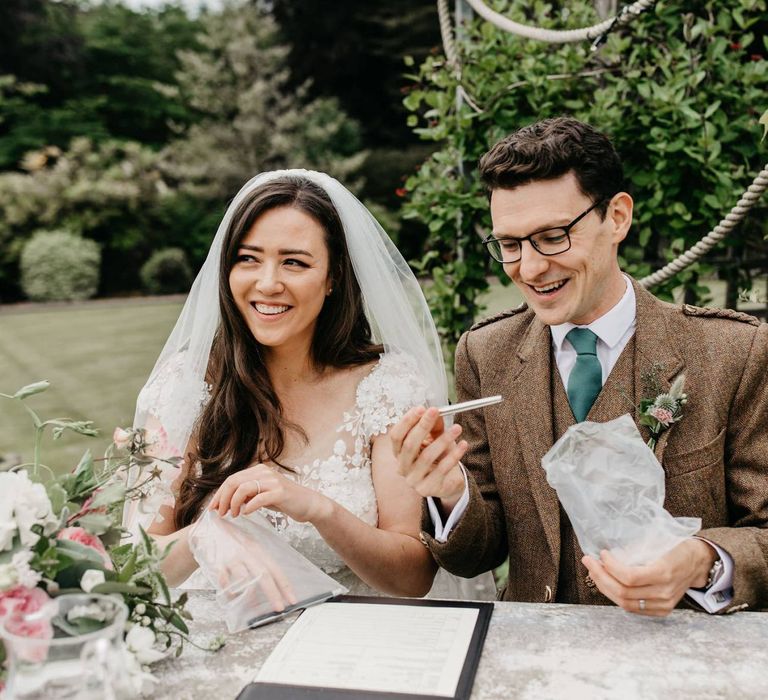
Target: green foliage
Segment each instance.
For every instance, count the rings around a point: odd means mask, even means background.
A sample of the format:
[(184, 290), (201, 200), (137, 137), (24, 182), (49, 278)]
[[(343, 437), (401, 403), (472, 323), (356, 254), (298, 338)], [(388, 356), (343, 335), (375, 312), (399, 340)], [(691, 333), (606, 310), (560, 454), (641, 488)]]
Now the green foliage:
[(94, 296), (98, 288), (101, 253), (98, 244), (66, 231), (39, 231), (27, 242), (23, 249), (20, 262), (22, 287), (26, 295), (33, 301), (80, 300)]
[[(478, 19), (464, 28), (465, 40), (459, 44), (462, 66), (460, 75), (447, 67), (442, 56), (430, 57), (420, 65), (404, 105), (413, 112), (408, 122), (421, 137), (442, 145), (405, 184), (411, 195), (404, 215), (425, 221), (429, 228), (428, 253), (420, 263), (425, 271), (441, 269), (443, 292), (436, 287), (438, 323), (450, 342), (466, 327), (465, 317), (486, 285), (482, 275), (489, 263), (480, 246), (481, 234), (491, 230), (487, 202), (478, 185), (474, 168), (479, 157), (498, 139), (524, 125), (546, 117), (568, 114), (590, 123), (610, 135), (624, 161), (627, 179), (636, 203), (634, 227), (621, 252), (623, 268), (640, 277), (700, 239), (728, 211), (762, 166), (760, 117), (768, 76), (765, 41), (756, 41), (755, 26), (765, 16), (765, 0), (708, 1), (701, 3), (660, 2), (623, 28), (613, 31), (599, 50), (591, 52), (589, 43), (554, 45), (520, 39)], [(552, 4), (538, 0), (532, 3), (491, 2), (492, 6), (515, 20), (555, 28), (582, 27), (598, 21), (590, 1), (569, 2), (567, 20)], [(736, 261), (762, 249), (764, 205), (756, 209), (727, 242)], [(676, 280), (654, 291), (669, 298), (673, 286), (684, 284), (693, 298), (701, 299), (707, 290), (697, 282), (705, 266), (701, 263), (682, 272)], [(475, 106), (464, 101), (457, 109), (456, 90), (461, 83)]]
[(65, 153), (56, 148), (47, 148), (27, 154), (24, 161), (25, 173), (0, 173), (0, 294), (13, 295), (17, 263), (24, 243), (37, 228), (63, 228), (94, 240), (102, 245), (104, 288), (106, 292), (138, 286), (137, 273), (141, 261), (146, 260), (152, 249), (168, 244), (165, 231), (158, 226), (169, 192), (156, 165), (157, 157), (153, 151), (136, 143), (109, 142), (96, 144), (87, 139), (76, 139)]
[(113, 139), (135, 139), (157, 147), (167, 142), (177, 129), (192, 122), (194, 115), (179, 101), (175, 74), (178, 69), (177, 50), (195, 48), (199, 21), (188, 17), (180, 7), (167, 7), (159, 10), (138, 12), (116, 3), (53, 2), (49, 0), (5, 0), (0, 15), (0, 66), (21, 86), (36, 85), (36, 91), (17, 91), (5, 100), (0, 94), (0, 169), (16, 168), (26, 151), (52, 144), (64, 149), (73, 137), (84, 136), (97, 141)]
[[(96, 573), (101, 582), (93, 581), (92, 593), (120, 595), (127, 606), (131, 623), (152, 629), (157, 641), (167, 649), (176, 647), (177, 656), (189, 640), (186, 619), (192, 619), (186, 608), (187, 596), (183, 594), (173, 599), (160, 567), (172, 544), (161, 549), (140, 527), (140, 541), (119, 544), (122, 534), (122, 512), (127, 501), (142, 497), (142, 490), (155, 476), (151, 474), (128, 487), (127, 473), (157, 461), (179, 466), (180, 458), (150, 458), (146, 453), (148, 445), (143, 430), (127, 431), (129, 447), (110, 446), (103, 460), (94, 460), (87, 451), (72, 472), (55, 476), (52, 470), (39, 461), (40, 440), (46, 426), (57, 425), (83, 434), (96, 435), (89, 422), (62, 418), (43, 420), (24, 400), (48, 389), (48, 382), (43, 381), (25, 386), (12, 394), (0, 393), (0, 398), (19, 403), (32, 419), (35, 429), (35, 459), (16, 475), (2, 474), (6, 488), (43, 484), (50, 506), (36, 492), (37, 504), (22, 502), (24, 510), (10, 521), (16, 529), (27, 528), (37, 536), (29, 547), (17, 531), (13, 537), (13, 550), (4, 553), (8, 560), (17, 552), (30, 549), (29, 569), (35, 573), (38, 585), (50, 594), (71, 590), (79, 591), (85, 584), (84, 575)], [(94, 629), (94, 619), (68, 617), (64, 620), (56, 617), (52, 623), (68, 634), (79, 634)], [(214, 640), (203, 648), (213, 651), (221, 647), (222, 641)], [(8, 561), (3, 561), (6, 576), (18, 577), (18, 572), (8, 569)], [(8, 478), (22, 479), (8, 485)]]
[(200, 50), (179, 52), (182, 69), (177, 76), (185, 106), (198, 115), (198, 121), (166, 149), (163, 155), (163, 167), (170, 183), (178, 183), (179, 191), (210, 200), (221, 201), (232, 197), (245, 181), (262, 171), (286, 167), (304, 167), (326, 171), (350, 185), (365, 156), (360, 150), (359, 127), (341, 111), (336, 100), (331, 98), (310, 99), (308, 82), (296, 87), (290, 85), (290, 76), (285, 64), (289, 49), (279, 42), (278, 29), (272, 17), (253, 4), (240, 1), (226, 4), (222, 12), (204, 17), (204, 32), (199, 36)]
[[(94, 138), (54, 139), (51, 125), (30, 132), (23, 144), (37, 146), (20, 160), (21, 172), (0, 172), (0, 298), (18, 298), (18, 260), (24, 243), (36, 229), (65, 228), (102, 245), (103, 294), (138, 289), (140, 265), (158, 248), (181, 247), (194, 270), (202, 263), (227, 202), (246, 180), (259, 172), (280, 167), (305, 167), (328, 171), (354, 188), (357, 172), (366, 155), (360, 151), (360, 131), (331, 98), (309, 99), (307, 83), (294, 89), (284, 64), (288, 48), (279, 43), (275, 21), (249, 2), (229, 2), (221, 13), (203, 14), (194, 22), (180, 19), (178, 9), (138, 14), (111, 2), (76, 15), (86, 49), (90, 84), (79, 92), (77, 99), (103, 101), (92, 109), (75, 110), (86, 122), (90, 113), (99, 117), (84, 130), (94, 133)], [(35, 123), (26, 109), (41, 110), (29, 98), (54, 88), (0, 76), (0, 125), (0, 168), (5, 147), (10, 155), (18, 150), (21, 130)], [(160, 152), (153, 147), (171, 134), (165, 128), (171, 121), (175, 137)], [(142, 139), (145, 143), (107, 138), (109, 134)], [(111, 66), (108, 79), (103, 64)]]
[(141, 268), (140, 275), (145, 290), (151, 294), (169, 294), (187, 292), (192, 282), (193, 274), (185, 253), (181, 248), (167, 248), (155, 252)]

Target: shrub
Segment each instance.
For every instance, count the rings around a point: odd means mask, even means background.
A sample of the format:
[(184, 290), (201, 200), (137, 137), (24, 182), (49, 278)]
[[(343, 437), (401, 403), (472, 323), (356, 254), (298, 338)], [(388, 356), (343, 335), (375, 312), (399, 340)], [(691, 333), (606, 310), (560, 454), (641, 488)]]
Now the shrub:
[(141, 268), (140, 275), (145, 290), (150, 294), (170, 294), (188, 291), (192, 280), (193, 274), (185, 253), (181, 248), (166, 248), (155, 252)]
[[(758, 120), (765, 106), (768, 67), (764, 32), (765, 0), (741, 0), (674, 3), (661, 0), (624, 27), (615, 27), (599, 50), (591, 50), (590, 43), (550, 44), (526, 40), (501, 31), (479, 19), (466, 24), (458, 44), (463, 70), (450, 70), (441, 55), (429, 56), (414, 74), (404, 104), (412, 112), (407, 121), (423, 139), (439, 144), (439, 148), (404, 185), (409, 197), (403, 218), (415, 218), (428, 225), (429, 235), (419, 269), (437, 281), (430, 289), (432, 308), (442, 334), (452, 345), (472, 320), (478, 295), (487, 288), (485, 271), (504, 273), (489, 262), (478, 234), (491, 231), (488, 203), (475, 172), (478, 159), (499, 138), (533, 121), (565, 113), (583, 120), (608, 133), (621, 154), (630, 190), (636, 202), (634, 227), (620, 250), (622, 268), (639, 279), (702, 238), (733, 205), (766, 160)], [(596, 21), (592, 0), (567, 3), (567, 22), (562, 2), (513, 3), (495, 0), (490, 4), (514, 20), (559, 29), (587, 26)], [(765, 205), (760, 203), (727, 241), (734, 264), (720, 270), (739, 286), (749, 286), (735, 263), (764, 258)], [(683, 270), (674, 280), (654, 288), (654, 293), (669, 299), (675, 286), (683, 284), (690, 295), (702, 302), (707, 291), (698, 280), (712, 269), (704, 261)], [(455, 100), (459, 83), (472, 100)]]
[(23, 246), (20, 262), (22, 288), (26, 296), (33, 301), (75, 300), (87, 299), (95, 295), (98, 289), (101, 258), (100, 248), (96, 242), (81, 237), (67, 231), (39, 231)]

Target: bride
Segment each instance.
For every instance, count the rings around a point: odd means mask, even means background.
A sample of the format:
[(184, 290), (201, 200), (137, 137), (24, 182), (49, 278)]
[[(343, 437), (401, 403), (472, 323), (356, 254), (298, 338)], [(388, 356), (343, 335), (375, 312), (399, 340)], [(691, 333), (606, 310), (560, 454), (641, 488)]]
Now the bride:
[[(419, 285), (402, 257), (368, 210), (332, 177), (312, 171), (288, 170), (261, 174), (245, 184), (228, 209), (176, 325), (138, 401), (135, 425), (158, 437), (152, 448), (157, 455), (182, 455), (181, 468), (154, 465), (161, 475), (153, 490), (126, 511), (126, 527), (135, 533), (141, 525), (162, 544), (176, 543), (162, 564), (170, 584), (205, 587), (189, 547), (190, 529), (206, 508), (243, 517), (260, 510), (291, 545), (354, 593), (381, 592), (392, 595), (423, 596), (431, 589), (437, 566), (419, 539), (422, 501), (399, 474), (387, 432), (412, 405), (446, 403), (446, 384), (438, 337)], [(454, 444), (459, 428), (445, 432), (445, 450), (440, 459), (455, 464), (466, 446)], [(463, 594), (478, 597), (472, 585)], [(462, 595), (456, 588), (443, 594)]]

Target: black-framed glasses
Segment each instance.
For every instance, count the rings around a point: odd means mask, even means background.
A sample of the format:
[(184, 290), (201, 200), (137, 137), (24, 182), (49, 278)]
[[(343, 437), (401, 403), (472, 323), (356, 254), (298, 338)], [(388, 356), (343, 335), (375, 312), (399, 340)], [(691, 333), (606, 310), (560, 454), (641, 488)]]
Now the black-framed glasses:
[(552, 256), (568, 251), (571, 247), (570, 230), (594, 209), (610, 198), (604, 198), (594, 202), (591, 206), (566, 225), (538, 231), (522, 238), (506, 237), (494, 238), (491, 234), (482, 241), (491, 257), (498, 262), (505, 264), (518, 262), (522, 256), (522, 241), (528, 241), (536, 251), (545, 256)]

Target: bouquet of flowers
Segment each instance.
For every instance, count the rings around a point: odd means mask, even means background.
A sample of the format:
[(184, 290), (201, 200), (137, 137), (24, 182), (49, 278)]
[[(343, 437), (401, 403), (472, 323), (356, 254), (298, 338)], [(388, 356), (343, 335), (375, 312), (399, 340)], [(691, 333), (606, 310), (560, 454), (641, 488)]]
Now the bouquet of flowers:
[[(142, 529), (140, 542), (120, 544), (122, 510), (127, 499), (140, 497), (142, 488), (155, 476), (151, 471), (142, 483), (126, 489), (125, 471), (137, 466), (142, 468), (159, 458), (146, 455), (147, 443), (143, 431), (114, 431), (120, 445), (111, 444), (104, 459), (94, 460), (88, 450), (71, 472), (58, 476), (40, 462), (40, 442), (48, 427), (56, 440), (66, 431), (92, 436), (98, 435), (91, 422), (66, 419), (42, 420), (24, 400), (49, 388), (48, 382), (37, 382), (10, 394), (0, 394), (0, 398), (19, 402), (32, 418), (35, 428), (34, 460), (0, 473), (0, 620), (8, 631), (19, 636), (52, 639), (56, 625), (68, 634), (89, 632), (100, 622), (84, 610), (78, 616), (68, 615), (66, 620), (43, 614), (29, 615), (46, 609), (52, 598), (65, 593), (85, 592), (120, 595), (129, 611), (126, 632), (127, 664), (135, 668), (134, 678), (148, 680), (147, 665), (171, 653), (179, 655), (185, 642), (189, 642), (185, 593), (173, 599), (159, 566), (171, 546), (162, 551)], [(223, 644), (217, 639), (207, 648), (214, 650)], [(5, 649), (0, 643), (0, 656), (5, 660)], [(178, 457), (163, 461), (179, 462)]]

